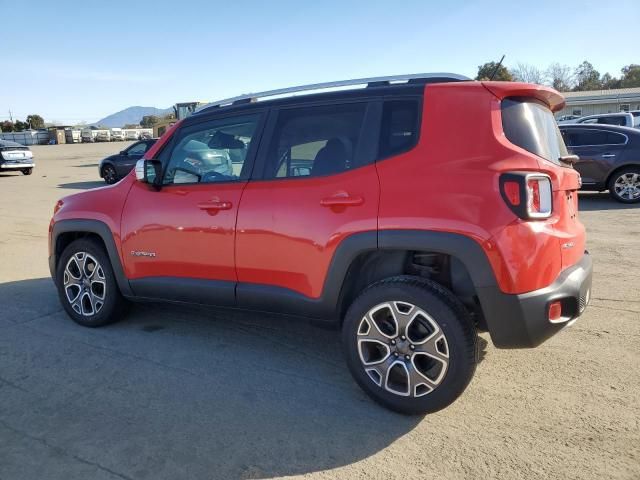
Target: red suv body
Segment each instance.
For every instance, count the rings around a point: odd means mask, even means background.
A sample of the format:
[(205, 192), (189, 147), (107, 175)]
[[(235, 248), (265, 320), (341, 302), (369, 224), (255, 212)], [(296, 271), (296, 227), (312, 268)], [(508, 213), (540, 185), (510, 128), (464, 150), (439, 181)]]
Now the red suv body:
[(67, 311), (79, 324), (96, 326), (118, 319), (125, 299), (164, 300), (287, 313), (342, 325), (348, 364), (357, 382), (376, 400), (393, 409), (407, 413), (434, 411), (451, 403), (469, 383), (475, 367), (476, 329), (488, 330), (495, 345), (502, 348), (535, 347), (578, 317), (589, 302), (592, 262), (585, 250), (585, 231), (577, 216), (577, 193), (581, 179), (572, 166), (551, 112), (561, 109), (565, 99), (551, 88), (521, 83), (461, 81), (458, 77), (427, 76), (404, 83), (370, 82), (368, 88), (209, 107), (175, 125), (147, 153), (134, 172), (115, 185), (68, 196), (58, 202), (50, 227), (50, 268)]

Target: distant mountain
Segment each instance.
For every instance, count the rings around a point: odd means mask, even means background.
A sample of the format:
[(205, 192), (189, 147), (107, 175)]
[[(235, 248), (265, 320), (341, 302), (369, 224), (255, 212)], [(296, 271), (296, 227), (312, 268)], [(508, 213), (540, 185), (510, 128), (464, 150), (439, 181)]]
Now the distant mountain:
[(116, 127), (122, 127), (127, 124), (137, 124), (142, 120), (143, 116), (150, 115), (162, 116), (173, 111), (173, 108), (161, 109), (153, 107), (132, 106), (103, 118), (94, 123), (94, 125), (99, 125), (106, 126), (111, 128)]

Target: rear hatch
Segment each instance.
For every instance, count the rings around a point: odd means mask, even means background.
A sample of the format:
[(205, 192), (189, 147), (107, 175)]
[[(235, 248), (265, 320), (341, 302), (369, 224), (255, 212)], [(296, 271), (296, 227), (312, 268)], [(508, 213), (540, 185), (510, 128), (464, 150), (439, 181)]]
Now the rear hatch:
[(508, 141), (537, 156), (539, 171), (551, 176), (553, 199), (553, 213), (549, 220), (558, 240), (563, 269), (576, 263), (582, 258), (585, 248), (585, 230), (578, 218), (578, 190), (581, 185), (580, 175), (564, 158), (569, 155), (551, 109), (554, 105), (532, 96), (505, 97), (501, 103), (503, 129)]

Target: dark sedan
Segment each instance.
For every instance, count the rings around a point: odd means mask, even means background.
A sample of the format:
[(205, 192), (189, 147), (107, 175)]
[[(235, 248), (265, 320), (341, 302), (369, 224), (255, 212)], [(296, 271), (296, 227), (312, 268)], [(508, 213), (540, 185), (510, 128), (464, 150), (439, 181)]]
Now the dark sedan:
[(633, 203), (640, 202), (640, 129), (600, 124), (568, 124), (559, 126), (566, 145), (570, 153), (577, 155), (579, 159), (575, 166), (582, 178), (582, 190), (609, 191), (610, 195), (617, 201), (625, 203)]
[(156, 141), (156, 139), (146, 139), (135, 143), (117, 154), (107, 157), (100, 162), (99, 169), (100, 176), (104, 179), (107, 184), (114, 184), (129, 173), (135, 166), (137, 160), (141, 159), (146, 152)]

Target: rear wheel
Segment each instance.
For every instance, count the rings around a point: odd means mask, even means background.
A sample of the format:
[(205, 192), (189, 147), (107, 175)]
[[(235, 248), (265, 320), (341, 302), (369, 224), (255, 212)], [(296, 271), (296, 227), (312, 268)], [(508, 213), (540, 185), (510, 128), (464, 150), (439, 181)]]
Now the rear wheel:
[(114, 167), (111, 165), (107, 165), (105, 166), (104, 166), (102, 171), (102, 175), (104, 179), (107, 184), (113, 184), (117, 182), (117, 174)]
[(33, 170), (33, 168), (27, 168), (20, 171), (25, 175), (31, 175)]
[(617, 201), (624, 203), (635, 203), (640, 202), (640, 167), (626, 167), (614, 173), (609, 181), (609, 190), (611, 197)]
[(68, 315), (77, 323), (84, 326), (94, 327), (102, 326), (119, 320), (125, 312), (127, 302), (122, 296), (118, 288), (112, 268), (108, 257), (102, 246), (90, 239), (80, 239), (73, 242), (65, 249), (60, 257), (56, 273), (56, 284), (60, 300)]
[(374, 284), (366, 289), (350, 306), (343, 325), (343, 342), (350, 371), (357, 382), (369, 396), (386, 407), (403, 414), (421, 414), (434, 412), (446, 407), (458, 398), (473, 377), (476, 365), (476, 335), (475, 328), (466, 310), (453, 294), (434, 282), (414, 277), (394, 277)]

